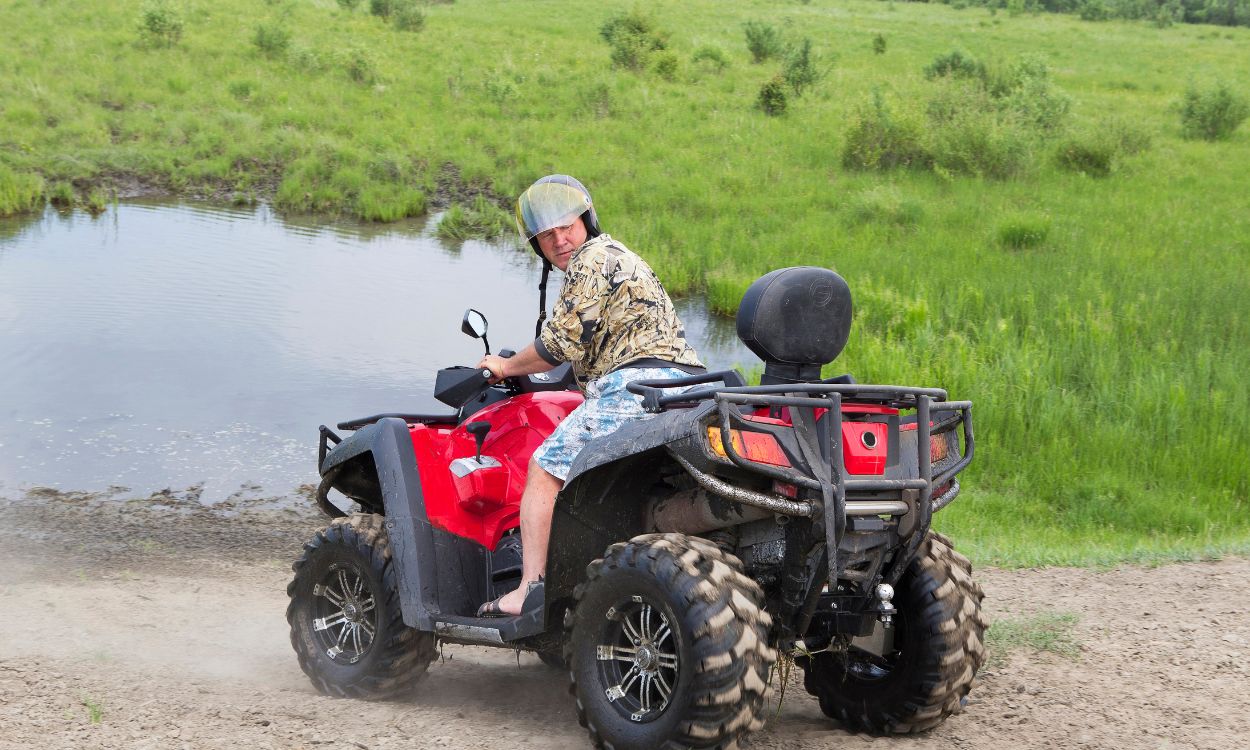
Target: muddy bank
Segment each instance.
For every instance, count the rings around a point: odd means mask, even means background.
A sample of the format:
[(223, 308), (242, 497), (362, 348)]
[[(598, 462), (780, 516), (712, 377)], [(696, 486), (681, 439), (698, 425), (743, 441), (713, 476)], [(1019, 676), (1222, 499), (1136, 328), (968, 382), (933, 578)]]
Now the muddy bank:
[[(0, 556), (0, 595), (7, 623), (0, 644), (0, 748), (407, 748), (590, 747), (566, 691), (566, 679), (528, 654), (448, 645), (414, 695), (388, 704), (319, 697), (295, 664), (284, 619), (289, 565), (304, 539), (322, 522), (309, 505), (286, 498), (249, 498), (202, 507), (183, 491), (136, 498), (118, 492), (89, 494), (38, 491), (0, 500), (11, 529)], [(765, 730), (751, 737), (749, 747), (795, 750), (873, 746), (917, 748), (1241, 748), (1250, 726), (1243, 689), (1250, 675), (1250, 624), (1243, 612), (1250, 590), (1250, 561), (1234, 560), (1103, 571), (1060, 569), (979, 572), (989, 614), (1008, 631), (1058, 613), (1071, 623), (1063, 653), (1036, 651), (1027, 644), (998, 642), (964, 713), (926, 735), (912, 738), (877, 738), (847, 733), (824, 715), (793, 679)]]

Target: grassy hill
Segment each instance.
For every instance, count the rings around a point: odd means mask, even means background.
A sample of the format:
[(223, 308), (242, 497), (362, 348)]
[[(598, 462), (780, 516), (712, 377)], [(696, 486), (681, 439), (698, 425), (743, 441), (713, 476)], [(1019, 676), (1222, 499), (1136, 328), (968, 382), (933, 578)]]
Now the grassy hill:
[[(15, 0), (0, 10), (0, 211), (31, 209), (44, 201), (103, 203), (116, 186), (273, 201), (282, 210), (336, 212), (382, 221), (421, 212), (430, 202), (482, 193), (476, 211), (488, 213), (536, 177), (554, 170), (576, 174), (592, 188), (605, 228), (650, 258), (672, 292), (704, 295), (729, 312), (747, 283), (776, 266), (804, 264), (831, 266), (847, 277), (856, 295), (857, 324), (846, 352), (829, 371), (852, 371), (861, 381), (940, 385), (976, 403), (979, 453), (960, 500), (937, 521), (980, 560), (1012, 564), (1158, 559), (1250, 551), (1247, 493), (1250, 488), (1250, 353), (1250, 125), (1215, 141), (1182, 138), (1181, 105), (1187, 90), (1209, 91), (1220, 81), (1236, 96), (1250, 95), (1250, 29), (1081, 20), (938, 5), (843, 1), (641, 3), (485, 0), (423, 6), (400, 23), (328, 0), (189, 0), (168, 4)], [(805, 38), (815, 82), (798, 92), (783, 78), (771, 91), (785, 97), (785, 113), (772, 117), (760, 108), (761, 87), (784, 72)], [(743, 27), (748, 21), (772, 27), (782, 47), (756, 64)], [(182, 23), (178, 38), (151, 34), (153, 15)], [(623, 14), (650, 23), (609, 25), (611, 45), (600, 29)]]

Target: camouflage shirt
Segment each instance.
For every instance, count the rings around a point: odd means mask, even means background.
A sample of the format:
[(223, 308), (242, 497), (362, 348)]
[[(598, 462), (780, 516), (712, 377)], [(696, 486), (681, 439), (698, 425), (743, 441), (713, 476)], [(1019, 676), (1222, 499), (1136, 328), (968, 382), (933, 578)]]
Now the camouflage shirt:
[(635, 360), (656, 359), (687, 366), (702, 367), (697, 355), (685, 338), (685, 332), (672, 303), (657, 277), (644, 260), (608, 235), (602, 234), (582, 245), (571, 257), (559, 297), (535, 344), (538, 355), (551, 364), (571, 362), (579, 388), (584, 390), (587, 383)]

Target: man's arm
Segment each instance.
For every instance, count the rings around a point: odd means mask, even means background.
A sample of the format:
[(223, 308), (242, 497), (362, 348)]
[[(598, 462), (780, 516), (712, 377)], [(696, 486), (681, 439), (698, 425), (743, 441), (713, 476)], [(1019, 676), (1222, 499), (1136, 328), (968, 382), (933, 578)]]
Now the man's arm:
[(544, 359), (537, 353), (535, 346), (532, 342), (511, 358), (505, 358), (494, 355), (485, 355), (476, 367), (489, 369), (493, 373), (492, 384), (506, 377), (511, 377), (549, 371), (556, 366)]

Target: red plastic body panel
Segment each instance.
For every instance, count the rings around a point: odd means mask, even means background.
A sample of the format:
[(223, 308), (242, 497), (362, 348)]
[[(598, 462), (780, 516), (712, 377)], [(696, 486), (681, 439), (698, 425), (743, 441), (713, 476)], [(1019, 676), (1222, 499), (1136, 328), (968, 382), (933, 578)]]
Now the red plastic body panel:
[(473, 540), (493, 550), (505, 532), (518, 526), (520, 500), (525, 486), (529, 461), (534, 451), (566, 416), (583, 402), (579, 393), (560, 391), (519, 395), (488, 407), (473, 415), (472, 421), (487, 421), (493, 426), (483, 443), (482, 455), (497, 459), (502, 466), (479, 469), (463, 477), (456, 477), (449, 467), (456, 458), (473, 457), (476, 452), (475, 439), (460, 425), (409, 425), (415, 459), (419, 469), (427, 515), (432, 525), (455, 535)]
[[(842, 427), (843, 462), (848, 475), (884, 475), (888, 454), (888, 425), (875, 422), (860, 422), (844, 419)], [(843, 403), (842, 410), (844, 416), (859, 414), (893, 416), (899, 413), (895, 408), (871, 404)], [(788, 408), (782, 408), (781, 419), (768, 418), (769, 409), (759, 409), (750, 416), (749, 420), (779, 424), (790, 424)], [(870, 433), (876, 438), (872, 448), (865, 446), (863, 438), (864, 433)], [(818, 421), (825, 415), (827, 409), (815, 409), (815, 416)]]

